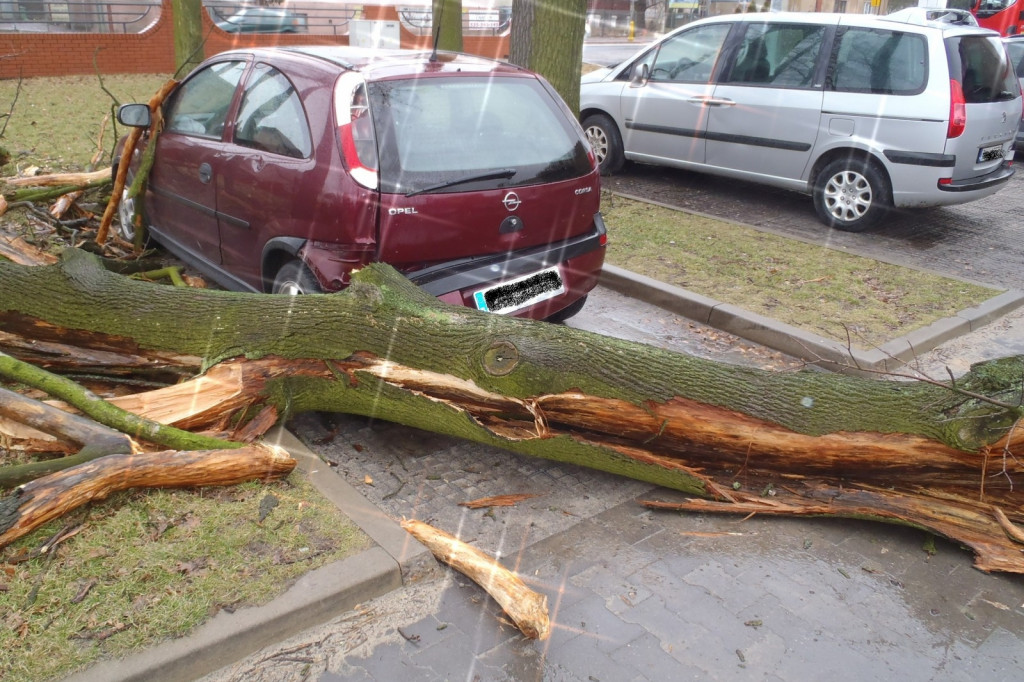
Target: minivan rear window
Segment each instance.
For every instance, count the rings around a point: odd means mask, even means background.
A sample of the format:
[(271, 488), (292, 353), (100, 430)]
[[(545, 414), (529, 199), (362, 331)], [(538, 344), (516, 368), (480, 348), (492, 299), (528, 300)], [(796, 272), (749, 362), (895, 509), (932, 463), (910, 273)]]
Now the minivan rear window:
[(953, 76), (960, 81), (966, 104), (1013, 100), (1017, 95), (1019, 87), (1013, 67), (1008, 58), (1000, 38), (980, 35), (969, 35), (946, 38), (945, 42), (946, 50)]
[(842, 27), (838, 30), (828, 80), (829, 89), (842, 92), (901, 95), (914, 95), (923, 91), (927, 82), (928, 66), (927, 42), (923, 35), (899, 31), (854, 27)]
[(379, 148), (381, 191), (389, 193), (406, 193), (426, 191), (455, 192), (553, 182), (583, 176), (593, 170), (586, 146), (572, 122), (538, 80), (530, 78), (432, 77), (368, 83), (370, 107)]

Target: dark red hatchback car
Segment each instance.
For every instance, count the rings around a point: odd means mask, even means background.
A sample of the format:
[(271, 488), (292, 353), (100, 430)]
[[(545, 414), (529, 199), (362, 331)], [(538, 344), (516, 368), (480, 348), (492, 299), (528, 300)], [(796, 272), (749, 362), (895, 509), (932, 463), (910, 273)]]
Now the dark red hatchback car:
[[(539, 319), (565, 319), (579, 310), (597, 281), (605, 256), (606, 231), (599, 212), (600, 188), (594, 157), (574, 116), (549, 84), (535, 73), (507, 64), (461, 54), (370, 50), (346, 47), (300, 47), (227, 51), (205, 61), (167, 98), (155, 158), (141, 210), (150, 235), (174, 254), (229, 290), (296, 294), (338, 291), (347, 285), (351, 271), (376, 260), (391, 264), (423, 289), (447, 302)], [(149, 125), (149, 110), (142, 104), (122, 106), (118, 118), (126, 125)], [(135, 200), (123, 201), (120, 217), (122, 235), (131, 239)]]

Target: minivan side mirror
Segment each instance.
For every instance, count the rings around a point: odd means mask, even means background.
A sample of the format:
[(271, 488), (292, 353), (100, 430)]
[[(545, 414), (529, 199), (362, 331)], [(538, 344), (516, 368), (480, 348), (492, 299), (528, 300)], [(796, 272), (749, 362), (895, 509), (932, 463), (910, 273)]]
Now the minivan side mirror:
[(630, 85), (634, 87), (641, 87), (646, 85), (650, 76), (650, 71), (649, 66), (646, 62), (639, 64), (639, 69), (635, 69)]
[(148, 128), (151, 124), (151, 113), (148, 105), (144, 104), (135, 103), (122, 105), (117, 112), (117, 120), (123, 125), (134, 127), (144, 127)]

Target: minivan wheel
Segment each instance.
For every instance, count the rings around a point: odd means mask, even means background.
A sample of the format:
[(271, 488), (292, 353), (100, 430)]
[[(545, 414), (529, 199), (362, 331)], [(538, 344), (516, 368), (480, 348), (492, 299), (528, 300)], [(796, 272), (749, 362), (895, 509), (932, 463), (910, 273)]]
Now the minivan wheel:
[(888, 211), (891, 203), (888, 184), (882, 172), (871, 161), (840, 159), (828, 164), (817, 176), (813, 194), (814, 204), (819, 217), (827, 226), (844, 231), (860, 232), (876, 224)]
[(594, 151), (602, 175), (612, 175), (621, 170), (624, 163), (623, 143), (617, 127), (609, 116), (602, 114), (593, 114), (585, 119), (582, 125), (591, 146)]
[(306, 265), (300, 260), (292, 260), (283, 265), (275, 277), (271, 293), (293, 295), (324, 293), (315, 277)]

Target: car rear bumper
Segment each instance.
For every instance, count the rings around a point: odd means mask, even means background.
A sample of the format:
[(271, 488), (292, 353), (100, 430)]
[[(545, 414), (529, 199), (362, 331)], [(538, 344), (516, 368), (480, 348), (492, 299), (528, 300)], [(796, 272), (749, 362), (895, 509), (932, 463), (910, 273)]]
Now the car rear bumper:
[(951, 193), (980, 192), (987, 190), (994, 191), (1007, 182), (1013, 175), (1015, 171), (1010, 162), (1003, 162), (997, 169), (987, 174), (945, 184), (939, 184), (938, 188), (942, 191)]
[(588, 233), (557, 243), (510, 253), (504, 253), (453, 261), (436, 265), (407, 274), (411, 281), (428, 293), (438, 297), (453, 292), (467, 290), (532, 273), (569, 261), (599, 249), (603, 255), (607, 232), (601, 216), (598, 212), (594, 217), (594, 227)]

